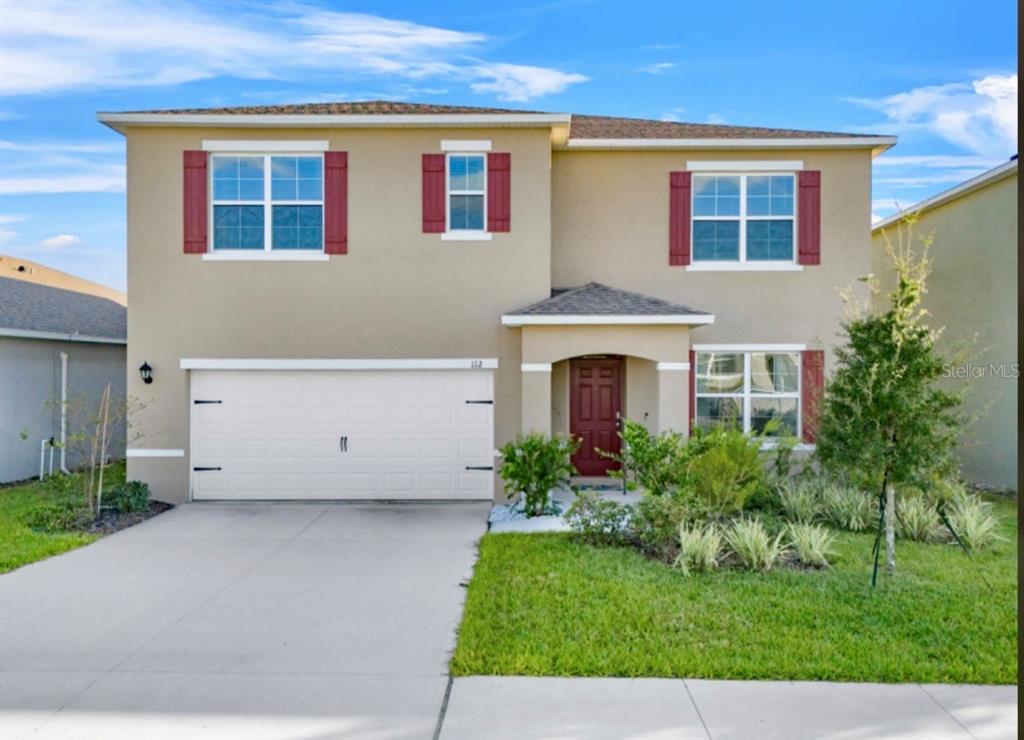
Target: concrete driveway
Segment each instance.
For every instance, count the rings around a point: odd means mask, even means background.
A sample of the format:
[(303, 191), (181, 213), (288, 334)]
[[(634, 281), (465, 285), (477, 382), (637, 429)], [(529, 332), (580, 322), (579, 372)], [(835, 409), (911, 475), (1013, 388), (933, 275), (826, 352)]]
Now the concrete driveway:
[(489, 503), (421, 505), (304, 504), (189, 504), (82, 549), (0, 576), (0, 737), (193, 738), (430, 738), (434, 733), (447, 684), (447, 661), (452, 649), (477, 542), (484, 531)]

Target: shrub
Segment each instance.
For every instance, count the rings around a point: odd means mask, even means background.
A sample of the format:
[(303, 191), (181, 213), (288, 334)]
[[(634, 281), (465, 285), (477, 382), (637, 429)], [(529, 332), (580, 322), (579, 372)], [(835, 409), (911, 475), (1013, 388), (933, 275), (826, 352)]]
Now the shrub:
[(780, 533), (773, 538), (768, 533), (760, 520), (751, 518), (739, 518), (725, 532), (724, 537), (729, 549), (744, 568), (757, 571), (769, 571), (787, 551), (783, 543), (784, 533)]
[(624, 530), (630, 514), (629, 506), (603, 498), (595, 492), (587, 491), (577, 494), (564, 516), (570, 528), (584, 541), (596, 545), (608, 545), (621, 543), (625, 536)]
[(998, 534), (999, 519), (992, 513), (992, 505), (976, 496), (962, 491), (954, 496), (947, 512), (950, 523), (964, 546), (972, 550), (980, 550), (1004, 538)]
[(829, 567), (828, 559), (833, 553), (832, 547), (836, 536), (820, 525), (808, 523), (790, 523), (787, 528), (788, 540), (795, 555), (802, 563), (808, 566), (824, 568)]
[(823, 485), (821, 491), (821, 506), (822, 516), (827, 523), (839, 529), (857, 532), (870, 529), (875, 526), (878, 514), (876, 504), (873, 498), (856, 487), (839, 482), (828, 482)]
[(630, 534), (636, 545), (647, 554), (667, 561), (671, 560), (678, 545), (680, 526), (688, 514), (685, 505), (677, 498), (669, 496), (657, 496), (648, 494), (643, 496), (633, 509), (629, 524)]
[(939, 537), (942, 525), (935, 503), (923, 495), (904, 494), (897, 502), (897, 532), (899, 536), (906, 539), (924, 542), (933, 541)]
[(148, 485), (140, 481), (129, 481), (106, 492), (103, 497), (104, 504), (115, 508), (122, 513), (142, 512), (149, 508), (150, 492)]
[(764, 485), (764, 469), (759, 455), (760, 447), (759, 442), (734, 429), (717, 428), (706, 432), (697, 432), (693, 439), (696, 454), (688, 465), (689, 482), (697, 498), (697, 505), (708, 515), (722, 517), (742, 510), (750, 497)]
[(779, 490), (779, 501), (784, 514), (790, 521), (802, 523), (809, 523), (820, 517), (822, 505), (820, 485), (811, 480), (791, 480), (781, 486)]
[(69, 498), (58, 500), (49, 501), (39, 506), (35, 507), (27, 513), (24, 520), (26, 525), (33, 529), (48, 532), (59, 532), (80, 529), (87, 525), (91, 517), (90, 511), (82, 505)]
[(685, 463), (686, 443), (680, 434), (664, 432), (656, 436), (651, 434), (643, 424), (626, 419), (619, 435), (622, 441), (622, 451), (618, 454), (605, 454), (622, 465), (622, 471), (612, 471), (611, 476), (627, 478), (627, 487), (634, 489), (638, 486), (652, 494), (658, 496), (674, 491), (678, 488), (684, 476), (682, 468)]
[(522, 494), (524, 501), (524, 506), (528, 517), (541, 516), (549, 510), (550, 492), (555, 488), (566, 483), (569, 477), (576, 473), (570, 459), (580, 444), (576, 441), (561, 437), (550, 438), (540, 433), (535, 433), (525, 436), (520, 436), (503, 446), (500, 451), (503, 459), (499, 474), (505, 482), (505, 492), (512, 497)]
[(704, 527), (695, 526), (691, 527), (684, 522), (679, 526), (679, 552), (673, 564), (686, 575), (696, 572), (705, 572), (710, 571), (718, 567), (722, 546), (722, 533), (713, 522)]

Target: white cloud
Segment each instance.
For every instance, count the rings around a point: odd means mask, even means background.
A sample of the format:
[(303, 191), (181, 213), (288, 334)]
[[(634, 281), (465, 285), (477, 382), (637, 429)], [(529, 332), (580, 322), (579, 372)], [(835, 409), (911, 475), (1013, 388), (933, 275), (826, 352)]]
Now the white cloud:
[(28, 216), (23, 214), (0, 214), (0, 225), (7, 225), (24, 221), (28, 219)]
[(17, 237), (18, 233), (10, 229), (0, 228), (0, 243), (5, 243), (12, 240)]
[(61, 234), (51, 237), (45, 238), (40, 241), (40, 246), (46, 248), (63, 248), (73, 246), (81, 243), (81, 238), (75, 235), (69, 234)]
[(725, 124), (726, 120), (724, 116), (718, 113), (710, 113), (707, 118), (707, 123), (712, 124)]
[(668, 62), (660, 62), (642, 68), (641, 71), (650, 74), (662, 74), (671, 70), (677, 66), (676, 63)]
[(269, 6), (244, 6), (244, 11), (215, 16), (212, 5), (156, 0), (132, 4), (107, 0), (52, 0), (48, 2), (5, 4), (0, 39), (0, 95), (22, 95), (85, 89), (171, 85), (222, 76), (256, 79), (337, 79), (338, 75), (467, 82), (474, 91), (495, 94), (499, 99), (519, 102), (562, 91), (571, 84), (586, 81), (585, 76), (551, 68), (485, 61), (469, 55), (488, 40), (483, 33), (455, 30), (367, 14), (330, 11), (292, 3)]
[(587, 81), (586, 77), (579, 74), (562, 72), (554, 69), (524, 65), (504, 64), (489, 64), (475, 67), (473, 71), (476, 75), (490, 81), (470, 83), (471, 90), (478, 93), (493, 92), (499, 99), (516, 102), (524, 102), (536, 97), (562, 92), (571, 84)]
[(122, 168), (121, 175), (88, 174), (69, 176), (46, 176), (11, 178), (0, 178), (0, 195), (16, 195), (95, 192), (123, 192), (125, 188), (125, 179)]
[(991, 75), (969, 82), (959, 82), (917, 88), (877, 99), (852, 99), (859, 104), (883, 113), (894, 133), (921, 131), (931, 133), (975, 155), (1004, 159), (1017, 151), (1017, 99), (1018, 75)]
[(674, 122), (681, 121), (680, 116), (686, 112), (686, 108), (682, 107), (676, 107), (663, 113), (661, 117), (661, 121)]

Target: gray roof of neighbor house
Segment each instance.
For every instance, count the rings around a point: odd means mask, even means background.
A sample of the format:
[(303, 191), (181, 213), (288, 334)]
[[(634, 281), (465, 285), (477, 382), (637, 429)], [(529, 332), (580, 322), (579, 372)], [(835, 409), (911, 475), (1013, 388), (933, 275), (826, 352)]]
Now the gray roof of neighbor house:
[(575, 288), (553, 290), (550, 298), (508, 313), (511, 316), (706, 316), (710, 313), (660, 299), (592, 282)]
[[(741, 139), (862, 138), (866, 139), (877, 138), (875, 134), (863, 134), (716, 124), (691, 123), (595, 115), (571, 114), (569, 135), (571, 139)], [(342, 116), (507, 115), (546, 115), (551, 112), (499, 108), (378, 101), (314, 103), (255, 106), (124, 111), (113, 115), (164, 115), (286, 116), (304, 115)]]
[(125, 307), (109, 299), (9, 278), (0, 278), (0, 335), (27, 335), (38, 334), (108, 340), (112, 343), (124, 343), (126, 339), (127, 313)]

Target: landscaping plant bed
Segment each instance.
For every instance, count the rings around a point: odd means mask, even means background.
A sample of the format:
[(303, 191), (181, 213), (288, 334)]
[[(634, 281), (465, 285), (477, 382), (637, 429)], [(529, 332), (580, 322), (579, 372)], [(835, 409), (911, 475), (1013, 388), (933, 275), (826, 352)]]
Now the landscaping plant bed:
[(83, 531), (102, 536), (111, 534), (135, 525), (173, 508), (172, 504), (159, 501), (151, 501), (148, 509), (140, 512), (129, 512), (103, 511), (100, 516), (87, 525)]

